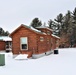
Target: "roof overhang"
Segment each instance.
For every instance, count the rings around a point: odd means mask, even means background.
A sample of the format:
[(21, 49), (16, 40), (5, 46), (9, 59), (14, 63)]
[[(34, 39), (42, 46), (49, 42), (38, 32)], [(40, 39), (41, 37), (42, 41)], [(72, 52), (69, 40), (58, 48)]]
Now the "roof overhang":
[(57, 39), (59, 39), (61, 38), (53, 34), (51, 36)]
[(12, 35), (16, 32), (22, 27), (26, 28), (33, 32), (37, 34), (45, 35), (47, 34), (34, 30), (36, 29), (33, 29), (26, 25), (22, 24), (18, 27), (18, 28), (13, 31), (9, 36), (12, 37)]

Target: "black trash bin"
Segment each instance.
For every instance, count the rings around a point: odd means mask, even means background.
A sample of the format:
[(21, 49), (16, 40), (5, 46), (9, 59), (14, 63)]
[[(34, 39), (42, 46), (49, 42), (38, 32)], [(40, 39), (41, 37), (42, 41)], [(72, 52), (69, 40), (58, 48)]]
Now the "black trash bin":
[(54, 54), (59, 54), (58, 50), (54, 50)]

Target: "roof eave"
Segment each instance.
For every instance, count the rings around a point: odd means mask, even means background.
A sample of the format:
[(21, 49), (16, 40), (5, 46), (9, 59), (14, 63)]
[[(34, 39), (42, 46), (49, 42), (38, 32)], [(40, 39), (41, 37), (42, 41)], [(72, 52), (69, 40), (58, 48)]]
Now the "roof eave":
[(40, 32), (37, 32), (31, 29), (27, 26), (23, 24), (21, 24), (18, 28), (13, 31), (9, 36), (12, 37), (13, 34), (23, 26), (23, 27), (27, 28), (37, 34), (45, 35), (47, 35)]

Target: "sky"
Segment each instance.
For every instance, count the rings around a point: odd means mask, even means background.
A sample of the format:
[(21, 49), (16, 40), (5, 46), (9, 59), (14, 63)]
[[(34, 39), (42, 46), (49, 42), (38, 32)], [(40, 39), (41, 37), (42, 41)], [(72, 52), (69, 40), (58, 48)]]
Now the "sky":
[(76, 0), (0, 0), (0, 27), (2, 27), (6, 32), (6, 30), (10, 32), (10, 33), (16, 29), (16, 28), (22, 24), (28, 25), (29, 26), (32, 20), (37, 17), (42, 21), (42, 23), (46, 22), (47, 25), (48, 20), (51, 19), (52, 19), (52, 20), (56, 18), (56, 16), (60, 13), (64, 14), (68, 11), (67, 10), (73, 11), (76, 6)]

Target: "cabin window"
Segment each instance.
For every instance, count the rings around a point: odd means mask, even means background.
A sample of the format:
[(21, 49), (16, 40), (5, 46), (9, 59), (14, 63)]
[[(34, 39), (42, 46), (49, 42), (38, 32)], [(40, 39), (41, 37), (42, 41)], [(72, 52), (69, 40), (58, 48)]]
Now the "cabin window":
[(44, 41), (44, 37), (40, 37), (40, 41)]
[(47, 31), (47, 34), (50, 35), (50, 31)]
[(48, 43), (49, 42), (49, 38), (47, 38)]
[(28, 48), (27, 37), (22, 37), (21, 39), (20, 37), (21, 45), (21, 50), (27, 50)]

